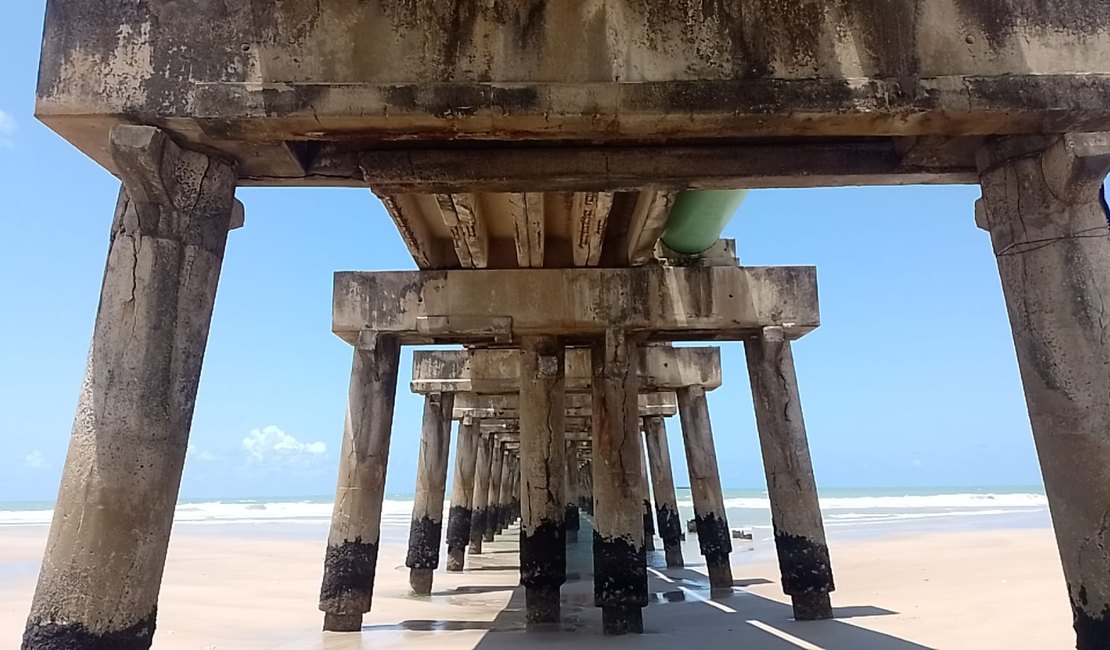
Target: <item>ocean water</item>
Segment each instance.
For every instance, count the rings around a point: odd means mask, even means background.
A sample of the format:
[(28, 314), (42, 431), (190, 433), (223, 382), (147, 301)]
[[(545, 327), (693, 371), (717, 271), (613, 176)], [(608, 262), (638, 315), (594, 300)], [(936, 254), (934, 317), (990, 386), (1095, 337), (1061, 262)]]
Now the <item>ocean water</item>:
[[(1050, 525), (1046, 499), (1040, 487), (957, 487), (943, 488), (825, 489), (821, 491), (821, 503), (826, 529), (830, 537), (864, 537), (961, 530), (1044, 527)], [(230, 528), (262, 534), (274, 534), (279, 526), (283, 535), (325, 537), (332, 509), (332, 497), (291, 497), (283, 498), (181, 500), (176, 508), (175, 525), (196, 532), (222, 533)], [(769, 503), (765, 491), (757, 489), (731, 489), (724, 493), (727, 518), (731, 527), (752, 530), (757, 540), (771, 536)], [(387, 494), (383, 506), (382, 541), (401, 541), (407, 537), (413, 502), (411, 494)], [(45, 502), (0, 502), (0, 527), (48, 526), (52, 516), (52, 504)], [(680, 488), (677, 493), (679, 508), (684, 521), (693, 518), (693, 505), (689, 489)]]

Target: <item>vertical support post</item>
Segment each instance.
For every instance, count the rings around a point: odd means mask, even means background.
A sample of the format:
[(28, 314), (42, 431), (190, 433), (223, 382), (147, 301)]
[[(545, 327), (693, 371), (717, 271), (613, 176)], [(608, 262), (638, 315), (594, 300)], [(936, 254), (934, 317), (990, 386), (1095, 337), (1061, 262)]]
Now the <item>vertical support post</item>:
[(117, 126), (110, 135), (110, 150), (124, 180), (112, 225), (109, 249), (91, 347), (54, 516), (23, 641), (23, 648), (120, 647), (149, 648), (153, 638), (158, 597), (216, 291), (235, 203), (236, 170), (234, 165), (202, 154), (179, 149), (163, 132), (153, 127)]
[(681, 544), (683, 537), (683, 528), (678, 509), (664, 418), (657, 416), (645, 417), (645, 435), (653, 488), (659, 533), (663, 541), (668, 568), (680, 568), (684, 566)]
[(610, 330), (592, 348), (593, 399), (592, 410), (594, 455), (593, 480), (596, 508), (594, 542), (595, 604), (602, 609), (603, 633), (613, 635), (643, 632), (642, 610), (647, 604), (647, 581), (642, 512), (643, 487), (642, 483), (640, 427), (638, 408), (638, 380), (634, 344), (623, 331)]
[(501, 515), (500, 504), (501, 482), (504, 457), (503, 443), (495, 434), (491, 434), (491, 462), (489, 491), (485, 530), (483, 536), (484, 542), (492, 542), (499, 531), (499, 523)]
[(1107, 235), (1108, 212), (1102, 188), (1110, 165), (1110, 133), (1070, 134), (1057, 138), (1005, 138), (992, 141), (980, 154), (979, 166), (983, 197), (977, 211), (977, 223), (990, 232), (1006, 302), (1029, 414), (1072, 608), (1079, 650), (1110, 647), (1110, 446), (1110, 344), (1106, 306), (1110, 301), (1110, 239)]
[(480, 420), (468, 417), (458, 426), (458, 440), (456, 455), (456, 464), (452, 487), (452, 496), (446, 537), (448, 553), (447, 570), (453, 572), (463, 571), (465, 563), (466, 548), (470, 541), (473, 512), (474, 484)]
[(587, 455), (582, 464), (579, 475), (582, 483), (582, 509), (591, 517), (595, 517), (595, 497), (593, 483), (592, 444), (585, 450)]
[(560, 620), (560, 587), (566, 582), (566, 558), (564, 516), (565, 446), (565, 388), (564, 365), (565, 349), (558, 337), (524, 337), (521, 343), (519, 405), (520, 431), (521, 515), (520, 558), (521, 583), (525, 586), (526, 620), (530, 627), (557, 624)]
[(431, 593), (434, 569), (438, 568), (450, 441), (451, 420), (454, 397), (453, 393), (437, 393), (426, 395), (423, 417), (415, 494), (408, 549), (405, 565), (410, 569), (410, 586), (416, 595), (427, 595)]
[(705, 391), (699, 386), (691, 386), (678, 389), (677, 394), (700, 549), (706, 560), (711, 589), (732, 589), (733, 580), (729, 558), (732, 548), (720, 481), (711, 425)]
[(650, 498), (650, 480), (648, 472), (648, 466), (646, 454), (641, 447), (641, 468), (642, 484), (644, 489), (643, 496), (643, 521), (645, 544), (645, 551), (654, 551), (655, 547), (654, 543), (655, 529), (653, 517), (652, 506)]
[(579, 501), (579, 486), (580, 480), (576, 444), (572, 442), (567, 442), (566, 461), (564, 488), (565, 492), (564, 497), (565, 504), (564, 513), (564, 526), (566, 533), (567, 544), (576, 542), (580, 528)]
[(477, 429), (479, 438), (477, 452), (473, 493), (473, 513), (470, 530), (470, 554), (481, 554), (483, 543), (487, 529), (487, 519), (489, 515), (489, 502), (492, 448), (494, 444), (494, 435), (481, 435), (480, 420)]
[(498, 515), (494, 533), (500, 534), (508, 526), (513, 478), (513, 460), (510, 452), (503, 443), (502, 448), (501, 475), (500, 475), (497, 511)]
[(319, 607), (325, 614), (324, 629), (330, 631), (360, 631), (364, 612), (370, 612), (379, 546), (381, 515), (396, 391), (400, 346), (396, 339), (363, 331), (355, 348), (348, 398), (348, 406), (343, 435), (337, 491), (325, 560)]
[(775, 540), (784, 592), (791, 596), (795, 620), (815, 620), (833, 618), (829, 593), (835, 589), (801, 407), (800, 396), (790, 344), (780, 327), (767, 327), (759, 338), (745, 340), (745, 348), (771, 509)]

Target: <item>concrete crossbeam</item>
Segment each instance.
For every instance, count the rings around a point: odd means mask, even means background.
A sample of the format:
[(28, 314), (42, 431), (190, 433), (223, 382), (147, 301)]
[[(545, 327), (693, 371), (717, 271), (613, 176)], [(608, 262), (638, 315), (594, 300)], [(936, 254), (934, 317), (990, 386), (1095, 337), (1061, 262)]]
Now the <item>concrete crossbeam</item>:
[[(453, 418), (458, 420), (467, 417), (486, 419), (493, 418), (519, 418), (520, 397), (511, 394), (491, 395), (482, 395), (470, 393), (458, 393), (454, 402)], [(673, 392), (653, 392), (655, 393), (640, 394), (638, 398), (641, 417), (658, 416), (670, 417), (677, 413), (677, 398)], [(592, 397), (584, 393), (570, 393), (565, 396), (565, 413), (568, 418), (590, 417), (592, 413)]]
[[(475, 393), (485, 395), (515, 395), (519, 386), (519, 359), (516, 351), (501, 349), (414, 351), (411, 391), (420, 394), (437, 392)], [(654, 392), (669, 392), (688, 386), (699, 386), (705, 390), (712, 390), (722, 386), (720, 352), (718, 347), (690, 347), (646, 346), (637, 349), (639, 381), (642, 395)], [(566, 350), (566, 389), (568, 393), (590, 393), (592, 385), (591, 358), (589, 349), (577, 348)]]
[(650, 341), (697, 340), (737, 340), (757, 334), (769, 326), (782, 327), (790, 338), (801, 337), (819, 325), (816, 270), (812, 267), (712, 267), (694, 268), (652, 266), (643, 268), (479, 270), (392, 272), (336, 272), (333, 297), (333, 332), (352, 344), (362, 330), (370, 330), (397, 337), (403, 344), (482, 343), (510, 344), (524, 336), (555, 335), (564, 337), (568, 344), (596, 339), (615, 326)]

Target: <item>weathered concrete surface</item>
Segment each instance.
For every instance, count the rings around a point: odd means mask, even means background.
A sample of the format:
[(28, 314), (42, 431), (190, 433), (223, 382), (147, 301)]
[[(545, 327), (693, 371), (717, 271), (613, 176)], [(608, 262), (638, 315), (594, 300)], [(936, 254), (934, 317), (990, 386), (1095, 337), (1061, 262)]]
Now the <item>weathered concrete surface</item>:
[[(479, 417), (485, 420), (495, 420), (520, 418), (520, 401), (517, 395), (461, 393), (457, 393), (453, 410), (453, 419), (460, 420), (467, 417)], [(642, 393), (637, 397), (640, 416), (660, 416), (665, 417), (677, 414), (677, 398), (673, 392)], [(564, 394), (565, 418), (587, 418), (591, 416), (592, 396), (586, 393)], [(502, 352), (490, 350), (474, 350), (474, 354), (489, 352)], [(414, 381), (413, 386), (424, 383)], [(579, 351), (588, 353), (588, 349)]]
[(668, 568), (680, 568), (684, 566), (681, 544), (683, 539), (682, 524), (678, 509), (669, 449), (664, 419), (660, 417), (645, 417), (644, 422), (645, 440), (647, 449), (659, 534), (663, 541), (666, 560)]
[(521, 514), (520, 557), (521, 583), (525, 586), (526, 620), (530, 626), (557, 624), (560, 620), (560, 586), (566, 582), (566, 548), (564, 518), (565, 429), (564, 344), (556, 337), (528, 338), (523, 339), (520, 355), (520, 429)]
[(442, 526), (450, 445), (451, 417), (454, 394), (426, 395), (422, 423), (412, 518), (410, 528), (408, 551), (405, 564), (410, 570), (410, 586), (416, 595), (427, 595), (431, 593), (433, 573), (439, 564), (439, 553), (442, 536)]
[(654, 517), (650, 494), (651, 490), (651, 481), (649, 475), (647, 455), (645, 450), (641, 446), (641, 482), (644, 490), (642, 495), (643, 505), (644, 546), (646, 551), (655, 551), (655, 546), (654, 542), (655, 530)]
[[(786, 136), (955, 136), (1110, 128), (1110, 59), (1110, 10), (1104, 2), (1035, 3), (1022, 0), (910, 0), (859, 4), (823, 0), (787, 7), (773, 0), (708, 3), (684, 0), (662, 4), (637, 0), (572, 1), (526, 5), (500, 0), (480, 5), (386, 0), (284, 0), (259, 8), (241, 0), (149, 3), (49, 0), (36, 111), (45, 122), (109, 169), (115, 168), (104, 146), (109, 126), (125, 119), (160, 124), (185, 141), (200, 143), (243, 161), (245, 181), (262, 184), (363, 184), (364, 167), (379, 177), (382, 166), (359, 160), (359, 151), (374, 148), (378, 157), (427, 180), (434, 178), (402, 152), (381, 146), (387, 140), (450, 142), (471, 140), (648, 141), (682, 142)], [(553, 175), (543, 165), (546, 153), (510, 171)], [(933, 170), (928, 158), (910, 158), (904, 171)], [(940, 165), (974, 172), (973, 160), (963, 156)], [(596, 170), (579, 167), (583, 180)]]
[(492, 451), (494, 444), (494, 436), (482, 434), (479, 428), (473, 492), (473, 513), (471, 521), (469, 550), (470, 554), (481, 554), (490, 510), (490, 502), (489, 498), (491, 478)]
[(731, 267), (681, 268), (655, 266), (617, 269), (528, 269), (508, 271), (482, 270), (427, 272), (336, 272), (333, 295), (333, 332), (350, 342), (363, 328), (394, 334), (407, 344), (496, 342), (511, 343), (523, 336), (563, 335), (568, 345), (602, 336), (608, 328), (617, 327), (650, 340), (736, 340), (757, 333), (767, 326), (784, 326), (792, 339), (803, 335), (819, 325), (816, 274), (812, 267)]
[(733, 583), (729, 556), (732, 548), (715, 452), (712, 429), (705, 392), (701, 387), (694, 386), (678, 390), (678, 396), (681, 422), (700, 550), (706, 560), (711, 586), (715, 589), (732, 589)]
[(593, 485), (596, 508), (594, 527), (594, 582), (595, 604), (602, 609), (603, 631), (607, 634), (643, 633), (642, 609), (647, 605), (647, 582), (642, 503), (646, 487), (643, 483), (640, 427), (636, 398), (638, 391), (635, 345), (622, 330), (611, 330), (591, 348), (594, 390)]
[(155, 628), (157, 601), (220, 270), (235, 200), (235, 166), (203, 154), (181, 150), (155, 128), (122, 126), (111, 134), (111, 150), (124, 182), (111, 228), (111, 240), (90, 352), (57, 503), (22, 647), (46, 650), (79, 647), (149, 648)]
[(990, 231), (1006, 301), (1031, 422), (1074, 615), (1078, 649), (1110, 648), (1110, 530), (1107, 525), (1110, 495), (1110, 355), (1104, 306), (1110, 301), (1110, 240), (1107, 236), (1107, 207), (1098, 194), (1110, 166), (1110, 133), (1052, 139), (1001, 139), (991, 144), (981, 155), (983, 197), (976, 220)]
[(355, 347), (341, 451), (338, 483), (325, 560), (319, 607), (325, 614), (324, 629), (334, 631), (359, 631), (363, 613), (370, 611), (379, 544), (381, 516), (401, 346), (396, 339), (366, 332)]
[(577, 447), (578, 443), (568, 439), (566, 451), (566, 466), (564, 474), (564, 527), (567, 544), (577, 542), (578, 533), (581, 527), (579, 506), (580, 496), (580, 471)]
[[(511, 405), (511, 396), (518, 392), (520, 371), (518, 357), (509, 349), (472, 349), (468, 350), (415, 350), (413, 356), (412, 391), (416, 393), (447, 392), (510, 396), (504, 404), (506, 408)], [(720, 349), (716, 347), (672, 347), (665, 345), (640, 346), (636, 351), (639, 382), (642, 397), (638, 397), (642, 415), (652, 415), (647, 411), (656, 400), (652, 393), (671, 392), (680, 387), (696, 385), (711, 390), (722, 386)], [(572, 348), (567, 350), (565, 383), (569, 408), (588, 408), (578, 401), (581, 394), (592, 394), (592, 374), (589, 348)], [(671, 398), (661, 396), (661, 415), (673, 414)], [(459, 404), (464, 407), (471, 398), (465, 396)]]
[(480, 434), (480, 420), (468, 418), (459, 423), (455, 473), (452, 483), (452, 495), (446, 537), (448, 554), (447, 571), (463, 571), (465, 563), (466, 549), (470, 542), (474, 505), (475, 472)]
[(491, 448), (491, 464), (487, 511), (483, 541), (492, 542), (497, 532), (500, 532), (499, 523), (501, 516), (500, 496), (505, 454), (503, 444), (499, 437), (494, 436)]
[(769, 327), (759, 338), (744, 341), (758, 432), (768, 488), (774, 534), (784, 592), (791, 596), (795, 620), (812, 620), (833, 618), (829, 594), (835, 587), (803, 417), (799, 390), (791, 348), (781, 329)]
[(513, 489), (513, 457), (508, 448), (508, 443), (504, 442), (502, 446), (502, 461), (500, 467), (500, 480), (498, 484), (497, 513), (494, 529), (494, 534), (499, 534), (508, 526)]

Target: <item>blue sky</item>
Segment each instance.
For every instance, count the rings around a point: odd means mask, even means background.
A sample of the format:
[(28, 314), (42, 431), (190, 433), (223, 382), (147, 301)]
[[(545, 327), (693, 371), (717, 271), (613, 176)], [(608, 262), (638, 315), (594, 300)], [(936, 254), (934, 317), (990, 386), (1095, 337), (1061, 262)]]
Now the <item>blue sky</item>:
[[(754, 191), (725, 233), (736, 240), (744, 264), (813, 264), (818, 266), (823, 326), (794, 346), (818, 483), (825, 487), (1023, 485), (1040, 482), (1001, 291), (987, 234), (974, 228), (976, 186)], [(332, 271), (407, 269), (413, 264), (378, 201), (366, 190), (241, 189), (248, 225), (231, 234), (199, 393), (183, 488), (184, 497), (325, 495), (333, 490), (352, 350), (329, 332)], [(7, 62), (0, 90), (0, 176), (4, 199), (0, 209), (4, 245), (0, 267), (0, 501), (54, 498), (63, 462), (96, 309), (117, 181), (32, 118), (43, 1), (13, 2), (0, 26), (0, 59)], [(725, 386), (709, 398), (723, 483), (727, 487), (759, 487), (763, 478), (741, 345), (724, 345)], [(406, 389), (411, 355), (405, 355), (388, 479), (390, 492), (412, 491), (421, 405)], [(678, 484), (686, 484), (677, 421), (669, 423)]]

